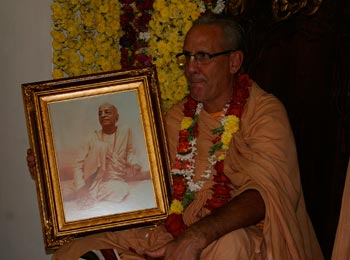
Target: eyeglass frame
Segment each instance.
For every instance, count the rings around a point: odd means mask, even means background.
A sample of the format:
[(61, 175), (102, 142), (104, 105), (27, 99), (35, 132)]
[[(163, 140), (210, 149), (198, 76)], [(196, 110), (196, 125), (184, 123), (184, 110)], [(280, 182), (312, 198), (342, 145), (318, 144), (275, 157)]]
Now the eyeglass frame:
[[(193, 54), (190, 54), (190, 52), (184, 52), (176, 54), (176, 59), (180, 59), (178, 58), (184, 55), (185, 59), (185, 62), (183, 63), (178, 62), (178, 64), (180, 67), (184, 67), (188, 62), (192, 60), (192, 58), (193, 56), (193, 60), (197, 62), (202, 65), (208, 64), (211, 59), (215, 57), (231, 53), (237, 50), (233, 49), (232, 50), (228, 50), (220, 52), (209, 54), (211, 53), (201, 52), (197, 52)], [(196, 57), (196, 55), (207, 55), (208, 57), (208, 63), (201, 63)]]

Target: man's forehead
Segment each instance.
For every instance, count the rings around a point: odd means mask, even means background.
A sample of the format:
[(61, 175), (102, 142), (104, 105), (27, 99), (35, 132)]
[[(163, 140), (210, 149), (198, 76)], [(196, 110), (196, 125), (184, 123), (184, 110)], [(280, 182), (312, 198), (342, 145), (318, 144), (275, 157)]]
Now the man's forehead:
[(99, 111), (106, 110), (114, 110), (114, 109), (113, 105), (107, 104), (103, 104), (105, 105), (101, 105), (99, 108)]
[(211, 25), (205, 24), (203, 25), (197, 25), (192, 28), (191, 29), (185, 39), (183, 49), (187, 51), (193, 51), (194, 48), (197, 51), (207, 51), (212, 49), (216, 49), (221, 46), (221, 42), (220, 41), (222, 30), (219, 26), (210, 24)]

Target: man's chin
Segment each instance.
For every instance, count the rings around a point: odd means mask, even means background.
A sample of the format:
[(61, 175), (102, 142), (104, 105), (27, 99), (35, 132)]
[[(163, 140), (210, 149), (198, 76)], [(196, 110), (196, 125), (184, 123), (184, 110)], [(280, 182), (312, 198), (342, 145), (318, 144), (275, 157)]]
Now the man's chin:
[(198, 97), (198, 96), (191, 93), (191, 96), (195, 101), (202, 102), (202, 98)]
[(197, 88), (193, 88), (191, 87), (190, 89), (191, 97), (195, 100), (199, 102), (202, 102), (203, 100), (204, 95), (203, 90), (204, 89)]

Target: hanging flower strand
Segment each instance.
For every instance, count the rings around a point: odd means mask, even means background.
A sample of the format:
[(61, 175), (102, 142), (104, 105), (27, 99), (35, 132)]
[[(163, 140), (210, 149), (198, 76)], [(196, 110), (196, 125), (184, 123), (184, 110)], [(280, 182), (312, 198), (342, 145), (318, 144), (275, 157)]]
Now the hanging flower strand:
[(93, 0), (89, 1), (77, 0), (68, 1), (60, 0), (55, 0), (51, 6), (53, 24), (51, 34), (53, 40), (52, 44), (53, 48), (53, 60), (54, 68), (52, 74), (53, 78), (61, 78), (67, 76), (75, 76), (105, 71), (120, 69), (120, 62), (119, 41), (121, 30), (119, 22), (120, 18), (120, 7), (118, 1), (114, 0)]
[(147, 66), (151, 64), (151, 58), (149, 54), (148, 46), (149, 34), (149, 22), (151, 18), (153, 10), (153, 0), (120, 0), (122, 13), (120, 17), (121, 21), (121, 26), (124, 33), (120, 40), (121, 52), (121, 64), (122, 68), (126, 68)]

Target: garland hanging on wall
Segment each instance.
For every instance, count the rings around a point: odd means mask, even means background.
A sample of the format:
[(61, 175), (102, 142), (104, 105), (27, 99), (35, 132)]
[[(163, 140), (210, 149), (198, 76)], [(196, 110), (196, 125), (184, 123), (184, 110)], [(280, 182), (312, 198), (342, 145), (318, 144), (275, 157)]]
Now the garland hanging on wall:
[(175, 103), (184, 98), (188, 91), (186, 80), (183, 71), (178, 66), (175, 59), (175, 54), (181, 52), (185, 35), (191, 26), (193, 21), (202, 14), (209, 11), (220, 14), (225, 8), (225, 2), (221, 0), (197, 0), (191, 1), (169, 0), (55, 0), (51, 7), (53, 24), (51, 33), (53, 52), (53, 78), (58, 78), (110, 71), (125, 68), (140, 67), (155, 64), (157, 68), (163, 107), (165, 111)]
[(75, 76), (113, 70), (121, 69), (120, 60), (119, 39), (122, 34), (120, 23), (120, 5), (118, 1), (112, 0), (54, 0), (51, 7), (53, 24), (51, 34), (53, 40), (52, 44), (53, 50), (53, 78), (59, 78), (69, 76)]

